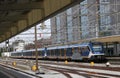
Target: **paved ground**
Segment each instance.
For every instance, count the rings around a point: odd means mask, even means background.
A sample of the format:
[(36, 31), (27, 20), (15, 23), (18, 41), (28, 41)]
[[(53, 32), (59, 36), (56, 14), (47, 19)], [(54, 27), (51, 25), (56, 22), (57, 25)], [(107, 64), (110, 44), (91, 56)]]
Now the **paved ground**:
[(0, 66), (0, 78), (34, 78), (34, 77), (29, 75), (16, 70), (2, 66), (1, 64)]
[(0, 78), (9, 78), (5, 73), (5, 71), (4, 73), (1, 69), (0, 72)]

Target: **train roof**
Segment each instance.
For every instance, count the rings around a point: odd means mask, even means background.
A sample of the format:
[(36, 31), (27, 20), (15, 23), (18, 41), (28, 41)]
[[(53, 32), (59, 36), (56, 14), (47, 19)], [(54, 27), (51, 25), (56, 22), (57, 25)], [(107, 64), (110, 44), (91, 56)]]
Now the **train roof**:
[(46, 48), (49, 50), (54, 49), (60, 49), (69, 48), (81, 46), (85, 47), (83, 46), (87, 46), (91, 43), (84, 43), (80, 44), (76, 44), (68, 45), (60, 46), (50, 47)]
[[(88, 46), (92, 43), (95, 44), (99, 44), (101, 42), (84, 42), (82, 43), (78, 44), (80, 43), (76, 44), (66, 45), (60, 46), (48, 47), (47, 50), (58, 49), (63, 49), (68, 48), (79, 47), (77, 46), (82, 47)], [(35, 51), (35, 49), (30, 49), (32, 50), (24, 50), (20, 51), (12, 52), (13, 53), (26, 52)], [(38, 48), (38, 51), (42, 51), (46, 49), (45, 48)]]
[(87, 46), (91, 43), (82, 43), (80, 44), (73, 44), (73, 46)]
[(63, 48), (63, 49), (68, 47), (68, 45), (63, 45), (65, 46), (60, 46), (50, 47), (46, 48), (49, 50), (54, 49), (59, 49)]

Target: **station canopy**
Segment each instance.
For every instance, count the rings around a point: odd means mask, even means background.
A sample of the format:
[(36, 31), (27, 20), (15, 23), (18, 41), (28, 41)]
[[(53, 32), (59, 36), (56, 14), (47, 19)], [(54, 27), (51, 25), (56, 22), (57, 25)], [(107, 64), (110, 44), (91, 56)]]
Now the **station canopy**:
[(26, 30), (32, 27), (33, 26), (37, 25), (37, 24), (42, 22), (51, 17), (59, 13), (76, 4), (78, 4), (82, 1), (84, 0), (0, 0), (0, 42), (2, 42), (22, 32), (25, 30)]

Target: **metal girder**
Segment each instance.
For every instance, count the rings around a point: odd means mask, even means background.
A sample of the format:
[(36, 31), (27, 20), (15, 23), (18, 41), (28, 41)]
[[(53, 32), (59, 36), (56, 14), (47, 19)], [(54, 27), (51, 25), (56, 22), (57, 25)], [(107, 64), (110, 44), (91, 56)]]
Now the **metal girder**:
[(120, 42), (120, 36), (118, 35), (114, 35), (116, 36), (111, 36), (98, 38), (93, 39), (93, 40), (101, 42)]
[(2, 22), (0, 25), (1, 29), (0, 27), (0, 31), (2, 29), (6, 29), (12, 26), (12, 22)]
[(43, 2), (41, 0), (40, 2), (36, 2), (24, 3), (17, 3), (4, 5), (0, 5), (0, 11), (22, 11), (34, 9), (43, 9), (44, 7), (43, 6)]
[(6, 21), (10, 22), (19, 21), (20, 20), (27, 19), (26, 15), (18, 14), (20, 15), (16, 15), (13, 17), (14, 16), (9, 16), (2, 19), (0, 19), (0, 22), (8, 22)]

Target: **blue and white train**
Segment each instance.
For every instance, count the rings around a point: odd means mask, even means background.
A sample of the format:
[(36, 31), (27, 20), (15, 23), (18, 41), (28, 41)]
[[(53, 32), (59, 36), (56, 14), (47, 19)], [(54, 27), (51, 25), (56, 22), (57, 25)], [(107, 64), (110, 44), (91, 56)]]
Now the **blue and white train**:
[[(39, 59), (43, 58), (52, 59), (61, 59), (65, 60), (63, 59), (78, 60), (105, 60), (105, 56), (104, 51), (103, 44), (99, 42), (86, 42), (79, 44), (75, 44), (60, 46), (51, 47), (41, 48), (38, 49), (38, 57)], [(33, 50), (26, 50), (15, 52), (10, 52), (10, 57), (17, 58), (35, 58), (35, 49), (31, 49)]]

